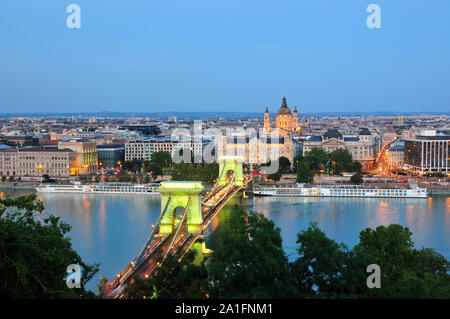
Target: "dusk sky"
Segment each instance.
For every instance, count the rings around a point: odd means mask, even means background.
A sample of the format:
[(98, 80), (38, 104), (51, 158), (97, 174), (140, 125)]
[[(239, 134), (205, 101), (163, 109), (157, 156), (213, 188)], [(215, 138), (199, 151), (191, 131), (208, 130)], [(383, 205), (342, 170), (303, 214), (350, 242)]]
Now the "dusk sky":
[[(290, 108), (296, 105), (301, 112), (355, 111), (450, 112), (450, 0), (373, 0), (369, 1), (351, 0), (270, 0), (240, 1), (208, 0), (141, 0), (5, 0), (0, 7), (0, 112), (86, 112), (109, 111), (146, 112), (177, 111), (227, 111), (264, 112), (266, 104), (271, 112), (276, 112), (284, 95)], [(381, 7), (381, 29), (368, 29), (366, 7), (373, 2)], [(81, 6), (81, 29), (68, 29), (66, 7), (73, 3)]]

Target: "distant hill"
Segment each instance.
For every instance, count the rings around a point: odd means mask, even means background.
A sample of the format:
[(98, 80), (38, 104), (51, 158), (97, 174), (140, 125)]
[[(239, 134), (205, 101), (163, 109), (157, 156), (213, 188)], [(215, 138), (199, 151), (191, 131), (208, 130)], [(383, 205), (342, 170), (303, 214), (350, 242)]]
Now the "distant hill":
[[(67, 112), (32, 112), (22, 113), (18, 112), (4, 113), (0, 113), (0, 117), (4, 118), (19, 117), (69, 117), (73, 116), (90, 117), (128, 118), (137, 117), (148, 117), (154, 119), (166, 119), (169, 117), (176, 116), (179, 120), (188, 119), (216, 119), (220, 118), (237, 119), (259, 118), (263, 118), (265, 112), (118, 112), (102, 111), (100, 112), (83, 112), (79, 113)], [(313, 112), (309, 113), (301, 113), (300, 117), (313, 117), (336, 116), (367, 116), (371, 115), (380, 116), (396, 116), (401, 115), (405, 116), (414, 115), (450, 115), (450, 112)]]

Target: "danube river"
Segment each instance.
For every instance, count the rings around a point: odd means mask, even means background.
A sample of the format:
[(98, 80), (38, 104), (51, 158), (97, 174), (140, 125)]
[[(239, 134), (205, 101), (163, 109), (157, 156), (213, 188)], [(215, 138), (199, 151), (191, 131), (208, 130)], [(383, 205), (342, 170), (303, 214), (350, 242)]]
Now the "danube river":
[[(359, 232), (365, 228), (394, 223), (409, 227), (413, 234), (413, 239), (417, 248), (426, 247), (434, 248), (450, 259), (450, 197), (443, 196), (424, 199), (360, 199), (338, 198), (302, 198), (258, 197), (234, 200), (248, 211), (258, 211), (274, 221), (276, 225), (281, 228), (284, 248), (291, 258), (295, 258), (297, 233), (305, 228), (312, 222), (316, 222), (327, 236), (352, 247), (358, 242)], [(156, 221), (160, 213), (160, 197), (156, 195), (137, 196), (133, 195), (103, 195), (65, 194), (39, 194), (38, 198), (43, 201), (46, 213), (61, 216), (62, 220), (73, 227), (69, 235), (72, 239), (73, 246), (87, 263), (100, 262), (100, 272), (87, 286), (95, 292), (100, 273), (111, 279), (126, 266), (139, 252), (151, 231), (151, 227)], [(26, 194), (26, 191), (14, 191), (13, 196)], [(220, 227), (220, 217), (213, 224)], [(210, 243), (210, 248), (214, 248), (214, 243)]]

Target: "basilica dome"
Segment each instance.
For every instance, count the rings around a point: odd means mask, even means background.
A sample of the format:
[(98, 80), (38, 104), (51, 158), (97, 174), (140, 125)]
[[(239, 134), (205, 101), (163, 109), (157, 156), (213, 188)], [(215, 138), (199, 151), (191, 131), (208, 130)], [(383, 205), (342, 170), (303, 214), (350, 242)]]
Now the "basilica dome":
[(283, 97), (283, 101), (281, 106), (278, 111), (278, 115), (291, 115), (291, 112), (288, 106), (287, 107), (286, 99), (287, 98)]

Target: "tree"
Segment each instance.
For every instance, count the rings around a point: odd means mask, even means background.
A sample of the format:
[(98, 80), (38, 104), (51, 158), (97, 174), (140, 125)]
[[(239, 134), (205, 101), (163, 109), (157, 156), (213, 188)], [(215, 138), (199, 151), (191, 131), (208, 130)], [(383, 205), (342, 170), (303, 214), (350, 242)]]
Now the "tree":
[(290, 170), (291, 163), (289, 159), (283, 156), (282, 155), (279, 159), (279, 170), (282, 172), (289, 172)]
[(347, 248), (343, 243), (339, 244), (332, 240), (326, 237), (324, 233), (318, 228), (316, 224), (311, 224), (307, 229), (299, 233), (297, 237), (298, 250), (299, 258), (293, 263), (297, 287), (304, 293), (311, 295), (319, 294), (327, 296), (334, 295), (339, 296), (345, 292), (343, 276), (346, 270), (345, 264), (348, 257), (349, 252)]
[(150, 161), (151, 162), (161, 167), (162, 168), (167, 168), (172, 162), (171, 154), (169, 152), (165, 151), (161, 151), (159, 152), (154, 152), (151, 154), (151, 158)]
[(145, 171), (149, 173), (151, 173), (150, 174), (154, 180), (158, 177), (156, 176), (162, 176), (163, 172), (160, 166), (152, 162), (145, 166)]
[(450, 261), (433, 249), (425, 248), (418, 250), (414, 249), (414, 244), (411, 238), (412, 234), (408, 228), (394, 224), (387, 226), (380, 226), (375, 229), (367, 228), (360, 233), (360, 243), (354, 247), (354, 251), (370, 256), (372, 263), (376, 263), (380, 266), (382, 278), (381, 279), (383, 289), (372, 289), (368, 290), (364, 293), (364, 297), (398, 298), (449, 298), (450, 294)]
[(314, 174), (311, 170), (307, 161), (305, 160), (304, 160), (300, 162), (297, 169), (297, 182), (300, 183), (312, 183), (314, 179)]
[(314, 171), (322, 169), (329, 158), (329, 153), (323, 149), (314, 147), (310, 151), (305, 154), (304, 158), (309, 164), (311, 169)]
[(206, 298), (208, 290), (207, 272), (204, 264), (197, 265), (193, 264), (195, 257), (195, 251), (190, 251), (179, 261), (181, 257), (179, 254), (173, 255), (169, 254), (159, 268), (155, 270), (155, 274), (146, 279), (142, 279), (138, 277), (134, 278), (134, 283), (128, 286), (124, 292), (127, 297), (139, 299), (145, 298), (160, 299), (181, 299), (179, 298), (199, 299)]
[(219, 169), (219, 165), (216, 163), (203, 163), (199, 164), (187, 163), (181, 162), (183, 163), (173, 164), (172, 176), (172, 180), (197, 180), (205, 182), (214, 182), (218, 179)]
[(375, 229), (368, 228), (362, 231), (359, 236), (360, 240), (359, 244), (355, 246), (355, 249), (363, 252), (368, 255), (373, 257), (376, 264), (378, 264), (383, 271), (382, 281), (386, 283), (392, 283), (399, 279), (402, 275), (403, 269), (407, 268), (410, 266), (413, 259), (413, 250), (414, 244), (411, 238), (412, 234), (408, 228), (396, 224), (392, 224), (388, 226), (379, 226)]
[(123, 170), (136, 173), (142, 170), (143, 164), (144, 161), (139, 159), (134, 159), (130, 161), (125, 161), (122, 166)]
[(122, 172), (117, 175), (117, 177), (119, 182), (130, 182), (131, 180), (131, 176), (128, 174)]
[[(93, 297), (93, 294), (85, 290), (84, 286), (98, 270), (98, 264), (90, 265), (86, 264), (72, 247), (71, 241), (66, 235), (70, 230), (70, 225), (63, 223), (58, 216), (45, 216), (43, 212), (44, 208), (42, 202), (36, 200), (36, 195), (32, 194), (14, 199), (7, 198), (0, 201), (0, 297), (5, 298), (70, 298)], [(72, 289), (68, 288), (65, 281), (67, 266), (72, 264), (79, 264), (82, 268), (81, 289)]]
[(210, 257), (205, 262), (208, 270), (210, 285), (210, 298), (270, 298), (293, 297), (289, 275), (287, 258), (282, 248), (281, 230), (275, 227), (274, 223), (258, 213), (249, 213), (237, 206), (233, 206), (226, 217), (218, 237), (218, 247)]
[(352, 171), (354, 167), (352, 159), (352, 154), (346, 149), (340, 148), (333, 151), (329, 154), (330, 159), (333, 163), (334, 165), (334, 169), (336, 173), (339, 173), (347, 171)]
[(354, 184), (361, 184), (363, 181), (362, 175), (358, 173), (353, 174), (350, 178), (350, 182)]
[(353, 161), (353, 169), (352, 171), (359, 173), (361, 173), (362, 169), (362, 166), (360, 162), (358, 161)]
[(274, 181), (278, 181), (280, 180), (282, 175), (280, 171), (278, 171), (276, 172), (268, 175), (267, 178)]

